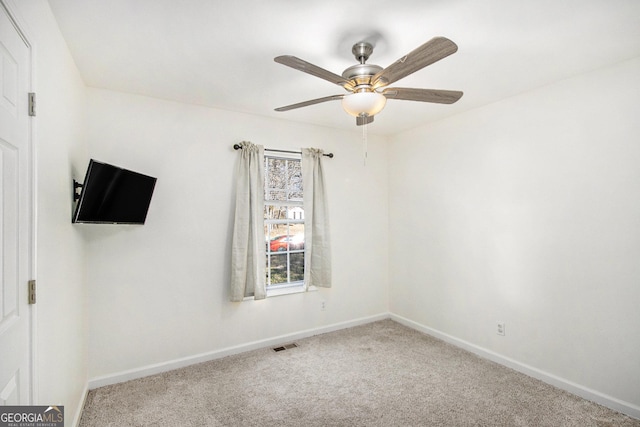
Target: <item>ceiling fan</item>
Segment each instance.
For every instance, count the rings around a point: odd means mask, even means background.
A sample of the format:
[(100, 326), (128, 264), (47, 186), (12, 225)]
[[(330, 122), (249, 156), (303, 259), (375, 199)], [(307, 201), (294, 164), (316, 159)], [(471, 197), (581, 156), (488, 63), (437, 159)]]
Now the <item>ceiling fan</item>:
[(274, 61), (320, 78), (343, 87), (348, 93), (324, 97), (277, 108), (276, 111), (286, 111), (334, 100), (342, 100), (342, 105), (346, 112), (355, 117), (358, 126), (373, 122), (374, 116), (384, 108), (387, 99), (393, 99), (448, 104), (452, 104), (462, 97), (463, 92), (458, 91), (394, 87), (387, 86), (456, 52), (458, 48), (455, 43), (444, 37), (435, 37), (384, 69), (377, 65), (365, 64), (373, 50), (373, 44), (366, 42), (356, 43), (351, 50), (359, 64), (346, 68), (340, 76), (294, 56), (286, 55), (275, 57)]

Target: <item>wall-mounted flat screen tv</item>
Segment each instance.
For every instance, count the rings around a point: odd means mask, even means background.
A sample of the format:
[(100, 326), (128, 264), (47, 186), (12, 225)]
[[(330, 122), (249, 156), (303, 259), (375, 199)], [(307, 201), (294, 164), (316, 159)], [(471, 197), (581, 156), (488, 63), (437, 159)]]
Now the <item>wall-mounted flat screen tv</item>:
[(73, 223), (133, 224), (144, 224), (146, 219), (156, 182), (156, 178), (97, 161), (91, 159), (84, 180), (72, 220)]

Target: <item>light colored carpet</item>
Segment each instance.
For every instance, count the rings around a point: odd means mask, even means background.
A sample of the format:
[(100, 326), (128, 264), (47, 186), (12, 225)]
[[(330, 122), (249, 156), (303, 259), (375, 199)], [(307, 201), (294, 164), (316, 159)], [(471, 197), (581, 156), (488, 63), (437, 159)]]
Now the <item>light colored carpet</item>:
[(389, 320), (386, 320), (296, 341), (298, 347), (275, 353), (271, 348), (253, 351), (169, 372), (90, 391), (80, 423), (81, 427), (108, 426), (405, 426), (640, 426), (640, 421), (595, 404)]

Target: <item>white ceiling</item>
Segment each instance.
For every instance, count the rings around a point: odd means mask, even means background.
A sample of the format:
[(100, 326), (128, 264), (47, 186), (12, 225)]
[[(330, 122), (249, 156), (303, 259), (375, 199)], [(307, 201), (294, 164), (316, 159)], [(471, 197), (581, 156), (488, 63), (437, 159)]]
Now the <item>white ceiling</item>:
[[(368, 62), (386, 67), (434, 36), (446, 36), (459, 46), (458, 52), (399, 81), (394, 86), (457, 90), (465, 92), (463, 98), (454, 105), (447, 105), (391, 100), (368, 128), (369, 133), (390, 135), (584, 72), (635, 57), (640, 56), (640, 0), (371, 0), (367, 1), (337, 0), (308, 1), (298, 0), (48, 0), (86, 84), (89, 86), (357, 131), (354, 119), (343, 111), (338, 100), (287, 112), (275, 112), (274, 108), (324, 96), (346, 93), (342, 87), (274, 62), (277, 55), (293, 55), (338, 74), (356, 62), (351, 53), (352, 44), (362, 40), (375, 42), (376, 47)], [(597, 101), (598, 88), (593, 89)]]

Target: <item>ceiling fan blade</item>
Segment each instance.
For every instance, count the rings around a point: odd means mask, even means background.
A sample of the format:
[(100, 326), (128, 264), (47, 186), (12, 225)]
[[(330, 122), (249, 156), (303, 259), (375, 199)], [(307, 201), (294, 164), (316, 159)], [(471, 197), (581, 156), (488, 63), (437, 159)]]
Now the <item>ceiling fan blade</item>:
[(312, 75), (349, 89), (353, 89), (352, 83), (348, 80), (340, 76), (322, 68), (296, 57), (288, 55), (284, 55), (274, 58), (275, 62), (285, 65), (298, 70)]
[(391, 99), (407, 100), (446, 104), (451, 104), (456, 102), (463, 96), (463, 92), (458, 91), (427, 89), (407, 88), (385, 88), (382, 93), (386, 98)]
[(360, 126), (371, 123), (374, 121), (374, 116), (357, 116), (356, 118), (356, 122), (357, 126)]
[(308, 106), (320, 103), (334, 100), (338, 100), (342, 99), (345, 95), (334, 95), (321, 98), (306, 101), (286, 106), (277, 108), (274, 110), (280, 112)]
[(381, 87), (392, 83), (444, 58), (456, 52), (458, 48), (456, 44), (450, 40), (444, 37), (436, 37), (422, 45), (386, 68), (376, 74), (372, 79), (374, 87)]

